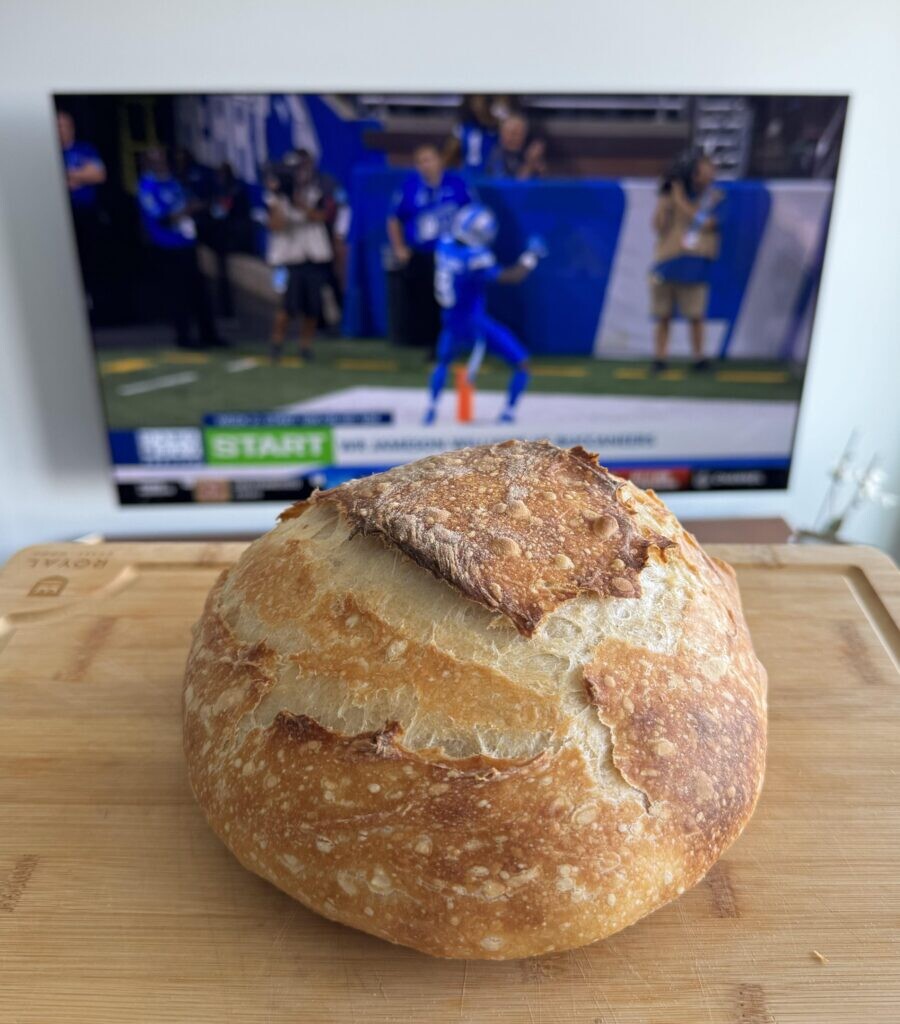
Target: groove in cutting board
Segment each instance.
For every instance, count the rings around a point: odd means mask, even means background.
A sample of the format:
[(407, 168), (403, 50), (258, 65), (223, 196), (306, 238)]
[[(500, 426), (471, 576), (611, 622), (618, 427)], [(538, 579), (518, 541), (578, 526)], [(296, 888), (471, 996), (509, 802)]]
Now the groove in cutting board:
[(878, 636), (892, 660), (895, 668), (900, 672), (900, 630), (864, 572), (858, 566), (846, 566), (844, 574), (847, 584), (863, 611), (874, 633)]

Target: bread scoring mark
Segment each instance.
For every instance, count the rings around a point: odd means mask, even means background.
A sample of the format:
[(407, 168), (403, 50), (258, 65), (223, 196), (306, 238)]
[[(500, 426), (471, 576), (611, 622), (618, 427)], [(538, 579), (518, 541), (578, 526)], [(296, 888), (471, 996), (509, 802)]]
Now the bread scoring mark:
[(333, 735), (330, 731), (322, 727), (312, 718), (304, 714), (295, 714), (286, 710), (278, 713), (273, 721), (272, 726), (275, 732), (282, 732), (287, 737), (299, 743), (314, 744), (320, 747), (323, 741), (330, 739)]
[[(277, 714), (270, 728), (265, 730), (280, 733), (299, 743), (314, 745), (314, 749), (320, 749), (323, 743), (346, 743), (348, 755), (356, 759), (396, 760), (400, 758), (424, 763), (455, 778), (468, 774), (481, 783), (545, 762), (559, 750), (541, 750), (538, 754), (525, 757), (502, 758), (479, 754), (460, 758), (448, 758), (440, 748), (411, 749), (399, 742), (404, 730), (398, 722), (388, 722), (380, 729), (353, 735), (341, 734), (322, 726), (310, 716), (283, 710)], [(441, 778), (430, 786), (429, 792), (434, 796), (447, 792), (451, 787)], [(380, 787), (372, 793), (378, 793), (384, 787)]]
[[(599, 645), (594, 662), (584, 670), (585, 689), (602, 722), (611, 729), (612, 761), (626, 781), (646, 794), (652, 806), (658, 803), (673, 812), (685, 836), (701, 846), (712, 838), (729, 843), (755, 803), (764, 765), (765, 731), (760, 722), (758, 705), (745, 696), (734, 668), (713, 687), (705, 688), (691, 664), (682, 656), (658, 656), (652, 661), (636, 658), (633, 647), (609, 639)], [(674, 679), (682, 681), (676, 688), (667, 685)]]
[[(270, 704), (290, 692), (285, 708), (307, 713), (324, 725), (343, 733), (368, 731), (386, 720), (396, 719), (407, 728), (409, 745), (413, 748), (442, 745), (454, 756), (482, 753), (508, 755), (533, 754), (564, 732), (569, 722), (556, 693), (539, 694), (495, 668), (453, 656), (422, 637), (417, 638), (386, 621), (357, 594), (336, 595), (326, 591), (319, 600), (311, 599), (306, 616), (297, 622), (293, 639), (299, 649), (284, 658), (297, 669), (296, 674), (286, 673)], [(453, 693), (454, 715), (446, 714), (446, 694)]]
[(733, 606), (740, 607), (733, 576), (708, 559), (701, 563), (691, 598), (683, 611), (686, 628), (673, 652), (642, 656), (639, 648), (620, 639), (602, 639), (595, 649), (593, 662), (584, 669), (584, 684), (588, 699), (611, 734), (612, 760), (626, 782), (646, 793), (652, 813), (666, 813), (681, 834), (694, 869), (702, 875), (733, 840), (756, 804), (763, 778), (766, 743), (765, 712), (766, 673), (753, 654), (745, 626), (726, 615), (720, 593), (724, 586)]
[[(631, 600), (641, 595), (639, 576), (654, 550), (659, 558), (673, 542), (662, 534), (643, 530), (638, 523), (635, 490), (598, 464), (596, 456), (579, 447), (563, 450), (547, 442), (512, 442), (499, 445), (474, 447), (432, 457), (314, 495), (309, 503), (327, 503), (339, 509), (355, 533), (376, 535), (472, 599), (507, 616), (524, 636), (531, 636), (549, 612), (583, 592)], [(294, 506), (284, 518), (299, 516), (306, 506)]]
[(0, 912), (12, 913), (18, 905), (39, 861), (38, 855), (27, 854), (18, 858), (14, 864), (12, 869), (0, 888)]

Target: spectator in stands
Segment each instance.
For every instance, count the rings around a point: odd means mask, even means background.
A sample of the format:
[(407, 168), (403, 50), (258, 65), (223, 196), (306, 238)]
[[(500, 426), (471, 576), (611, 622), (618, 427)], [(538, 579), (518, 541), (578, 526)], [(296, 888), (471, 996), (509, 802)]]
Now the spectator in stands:
[(198, 164), (190, 150), (186, 146), (180, 145), (172, 148), (171, 165), (174, 177), (178, 180), (182, 187), (186, 200), (195, 216), (205, 210), (209, 202), (210, 186), (210, 174), (208, 169)]
[(676, 309), (689, 324), (694, 367), (700, 371), (709, 367), (709, 361), (704, 352), (704, 325), (708, 300), (710, 267), (718, 256), (721, 191), (714, 188), (715, 166), (705, 155), (691, 155), (679, 163), (662, 184), (653, 219), (653, 227), (657, 237), (651, 281), (651, 297), (652, 315), (656, 321), (654, 371), (666, 370), (671, 321)]
[(488, 158), (486, 168), (487, 173), (493, 177), (520, 180), (528, 180), (541, 177), (546, 174), (546, 145), (543, 139), (531, 135), (527, 119), (522, 114), (512, 113), (501, 122), (499, 132), (499, 144), (493, 148)]
[[(144, 170), (139, 180), (137, 194), (143, 228), (147, 239), (154, 251), (175, 329), (177, 346), (186, 348), (223, 346), (224, 342), (217, 336), (205, 279), (199, 268), (196, 246), (197, 230), (183, 187), (171, 172), (166, 152), (155, 146), (147, 151), (144, 158)], [(199, 342), (192, 341), (190, 329), (192, 319), (196, 322), (199, 332)]]
[(104, 163), (95, 147), (89, 143), (77, 139), (74, 120), (71, 114), (60, 109), (57, 113), (57, 125), (66, 173), (66, 177), (73, 217), (78, 255), (89, 308), (93, 313), (93, 297), (95, 293), (99, 270), (99, 187), (105, 183), (107, 175)]
[(459, 110), (458, 121), (444, 150), (445, 162), (449, 165), (461, 167), (464, 172), (475, 175), (483, 174), (487, 161), (498, 140), (498, 120), (492, 112), (490, 98), (483, 94), (471, 94), (463, 97)]
[(235, 314), (228, 262), (230, 253), (239, 250), (248, 230), (250, 212), (247, 193), (243, 185), (236, 177), (230, 163), (224, 161), (215, 172), (211, 186), (209, 202), (200, 232), (201, 239), (209, 245), (216, 257), (216, 293), (218, 314), (226, 318), (233, 318)]
[(300, 317), (300, 354), (308, 360), (313, 358), (313, 343), (323, 311), (323, 293), (328, 281), (328, 269), (333, 260), (333, 251), (327, 225), (331, 212), (331, 205), (318, 178), (314, 161), (307, 151), (298, 151), (288, 155), (282, 167), (270, 170), (266, 177), (264, 200), (268, 213), (267, 225), (269, 229), (267, 260), (275, 269), (276, 290), (282, 293), (282, 305), (276, 316), (271, 337), (272, 359), (276, 362), (280, 357), (291, 318)]
[(441, 327), (440, 309), (434, 295), (434, 250), (439, 238), (448, 232), (454, 215), (461, 208), (472, 201), (468, 186), (459, 174), (446, 170), (437, 146), (423, 143), (414, 152), (414, 170), (407, 175), (392, 199), (390, 215), (387, 222), (387, 232), (393, 256), (401, 272), (401, 282), (399, 319), (403, 326), (399, 332), (401, 343), (424, 346), (433, 354)]

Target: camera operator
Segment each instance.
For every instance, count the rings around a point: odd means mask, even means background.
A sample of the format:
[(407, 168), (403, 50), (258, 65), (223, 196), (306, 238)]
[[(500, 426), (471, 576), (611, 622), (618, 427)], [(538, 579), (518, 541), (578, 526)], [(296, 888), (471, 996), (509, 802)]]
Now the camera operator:
[(314, 160), (308, 152), (301, 150), (289, 155), (285, 161), (268, 169), (265, 178), (266, 190), (264, 198), (268, 214), (267, 224), (269, 231), (267, 261), (275, 269), (274, 280), (276, 289), (282, 296), (281, 309), (276, 313), (271, 339), (273, 361), (280, 358), (291, 319), (300, 318), (299, 340), (300, 354), (308, 360), (313, 358), (313, 343), (322, 313), (322, 294), (334, 256), (327, 225), (331, 213), (328, 199), (319, 183)]

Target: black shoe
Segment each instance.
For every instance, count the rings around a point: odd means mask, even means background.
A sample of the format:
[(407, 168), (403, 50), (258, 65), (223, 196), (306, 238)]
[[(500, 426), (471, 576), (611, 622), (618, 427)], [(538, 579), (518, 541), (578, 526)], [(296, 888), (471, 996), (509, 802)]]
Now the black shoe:
[(652, 374), (660, 374), (668, 369), (668, 362), (660, 359), (653, 360), (652, 369)]
[(277, 365), (281, 359), (282, 351), (282, 345), (272, 343), (269, 347), (269, 355), (273, 365)]
[(305, 362), (311, 362), (315, 360), (314, 350), (312, 348), (308, 349), (300, 349), (299, 355), (301, 359)]
[(177, 348), (195, 351), (201, 349), (203, 346), (198, 342), (189, 337), (185, 337), (176, 339), (175, 344)]
[(221, 336), (215, 335), (208, 339), (204, 339), (204, 347), (213, 348), (225, 349), (230, 347), (229, 343), (223, 338)]
[(695, 360), (692, 369), (698, 372), (704, 372), (710, 370), (712, 366), (712, 361), (708, 358), (700, 358), (702, 359)]

